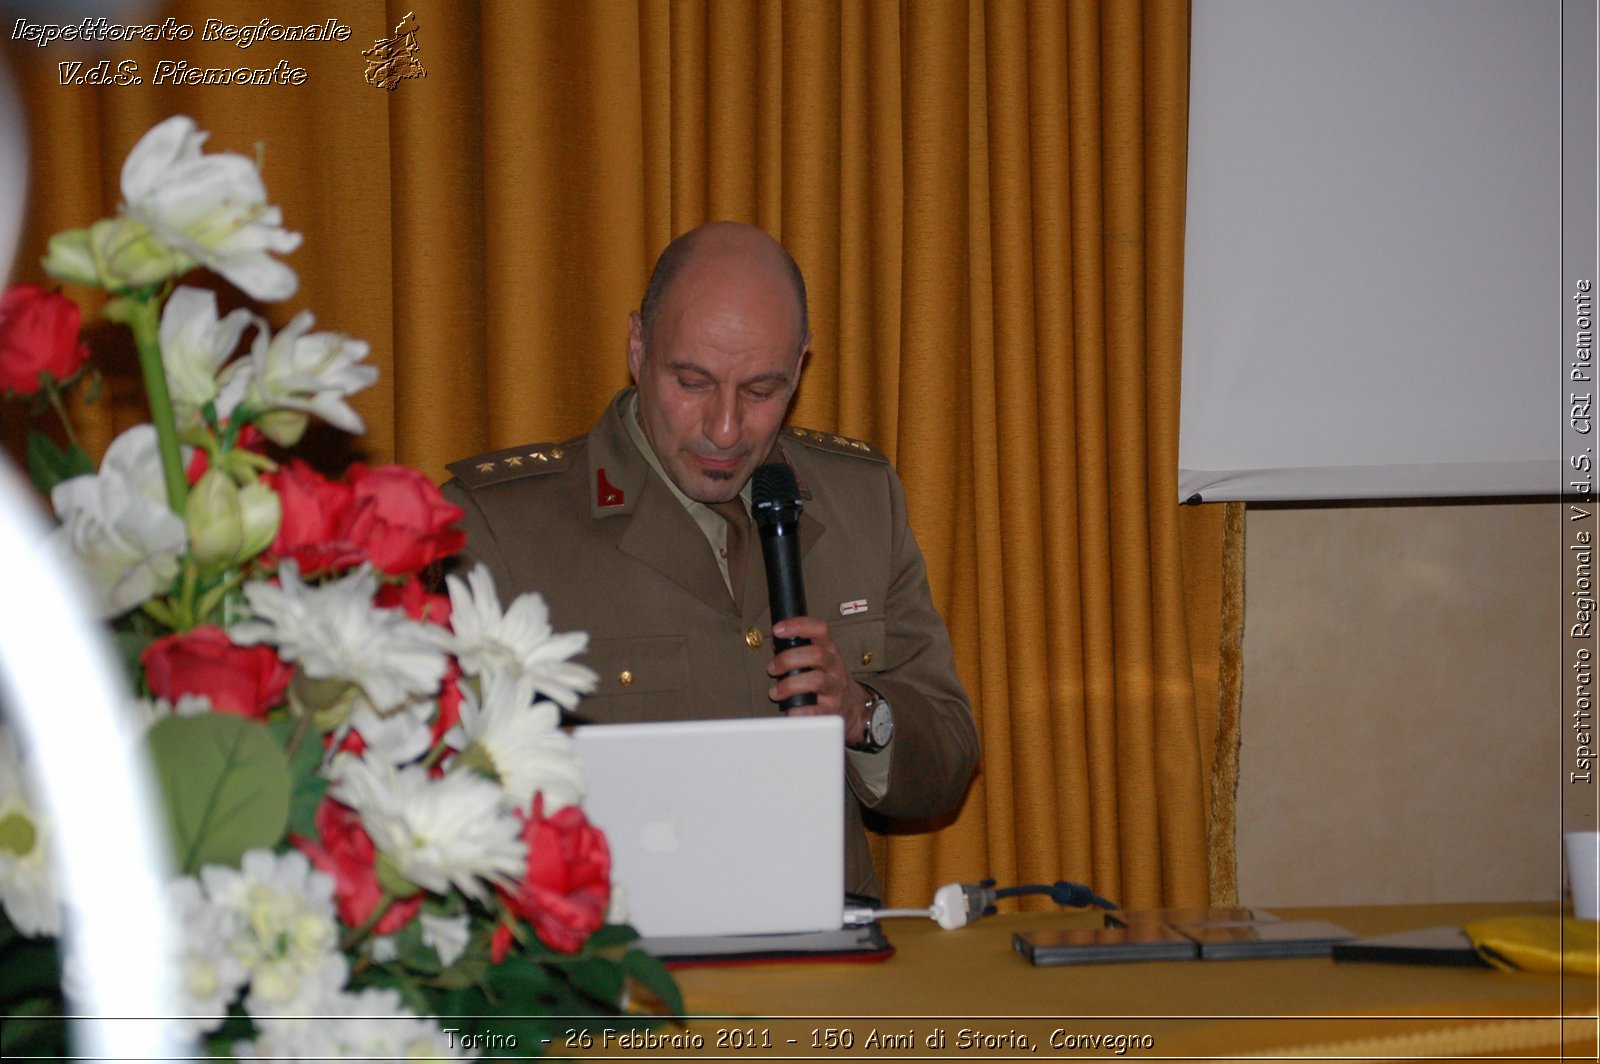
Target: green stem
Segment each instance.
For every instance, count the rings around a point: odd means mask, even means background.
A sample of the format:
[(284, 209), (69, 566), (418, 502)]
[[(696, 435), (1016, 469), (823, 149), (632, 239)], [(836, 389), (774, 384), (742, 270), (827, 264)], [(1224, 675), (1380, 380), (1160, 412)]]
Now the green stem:
[(156, 430), (169, 506), (178, 516), (183, 517), (188, 488), (184, 470), (174, 414), (159, 346), (159, 325), (161, 302), (160, 298), (136, 299), (128, 297), (129, 304), (127, 321), (136, 341), (143, 380), (150, 409), (152, 422)]
[(62, 401), (59, 388), (55, 381), (50, 380), (45, 389), (49, 400), (63, 427), (70, 446), (75, 450), (82, 452), (82, 448), (75, 434), (71, 420)]
[(299, 747), (306, 737), (312, 724), (312, 714), (308, 712), (303, 712), (300, 717), (286, 747), (285, 752), (286, 758), (292, 762)]

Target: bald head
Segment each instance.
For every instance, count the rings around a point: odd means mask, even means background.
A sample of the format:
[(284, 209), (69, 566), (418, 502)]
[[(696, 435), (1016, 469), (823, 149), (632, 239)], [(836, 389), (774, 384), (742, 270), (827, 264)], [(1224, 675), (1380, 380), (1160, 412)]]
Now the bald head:
[(644, 340), (649, 345), (658, 318), (676, 280), (684, 271), (737, 272), (747, 275), (764, 274), (766, 280), (779, 281), (791, 288), (798, 312), (797, 347), (809, 336), (809, 317), (805, 283), (800, 269), (783, 245), (758, 228), (734, 221), (715, 221), (680, 234), (663, 250), (653, 269), (639, 313)]
[(801, 375), (810, 344), (803, 282), (798, 268), (780, 244), (756, 228), (720, 221), (678, 237), (659, 257), (641, 310), (629, 317), (629, 370), (636, 384), (638, 423), (668, 477), (690, 498), (710, 505), (735, 498), (756, 467), (769, 455)]

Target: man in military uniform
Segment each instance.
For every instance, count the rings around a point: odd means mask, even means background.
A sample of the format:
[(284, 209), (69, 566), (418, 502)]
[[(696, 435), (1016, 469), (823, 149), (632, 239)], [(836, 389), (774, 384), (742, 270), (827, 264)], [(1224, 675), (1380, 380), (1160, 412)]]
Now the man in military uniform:
[[(466, 557), (488, 565), (503, 598), (531, 590), (543, 594), (558, 628), (586, 630), (591, 638), (585, 662), (599, 673), (599, 687), (577, 710), (583, 720), (610, 722), (774, 715), (779, 701), (801, 692), (815, 693), (816, 704), (790, 714), (838, 714), (845, 720), (848, 777), (846, 891), (873, 899), (881, 896), (862, 829), (862, 808), (892, 820), (937, 817), (958, 805), (976, 765), (978, 742), (968, 699), (957, 675), (946, 628), (932, 604), (923, 558), (908, 528), (902, 486), (885, 458), (864, 442), (782, 425), (810, 348), (803, 279), (788, 252), (759, 229), (727, 222), (704, 226), (674, 240), (657, 262), (641, 310), (630, 316), (628, 360), (635, 387), (621, 391), (589, 434), (561, 444), (510, 448), (452, 464), (446, 495), (465, 510)], [(788, 463), (800, 484), (802, 569), (809, 615), (771, 624), (761, 553), (749, 517), (751, 474), (770, 460)], [(767, 645), (774, 637), (811, 640), (775, 656)]]

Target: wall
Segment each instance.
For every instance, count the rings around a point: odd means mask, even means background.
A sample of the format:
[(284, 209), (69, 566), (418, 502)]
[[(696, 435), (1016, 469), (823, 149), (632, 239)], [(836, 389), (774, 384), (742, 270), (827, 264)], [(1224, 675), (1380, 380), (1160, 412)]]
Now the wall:
[(1395, 903), (1558, 898), (1561, 893), (1560, 836), (1563, 651), (1561, 630), (1563, 537), (1561, 504), (1546, 502), (1255, 507), (1247, 510), (1245, 659), (1237, 839), (1240, 901), (1260, 905)]

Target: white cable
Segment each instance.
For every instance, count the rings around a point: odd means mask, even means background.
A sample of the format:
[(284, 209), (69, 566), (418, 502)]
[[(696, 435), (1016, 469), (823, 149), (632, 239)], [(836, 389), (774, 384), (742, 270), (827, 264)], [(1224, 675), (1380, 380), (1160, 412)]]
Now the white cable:
[(925, 918), (937, 918), (933, 908), (908, 908), (906, 909), (893, 909), (871, 910), (871, 919), (916, 917)]
[(943, 928), (948, 930), (960, 928), (971, 922), (973, 918), (966, 889), (960, 883), (952, 883), (939, 888), (934, 897), (933, 904), (926, 908), (874, 909), (869, 908), (849, 909), (845, 911), (845, 926), (855, 926), (881, 919), (896, 918), (925, 918), (934, 920)]

